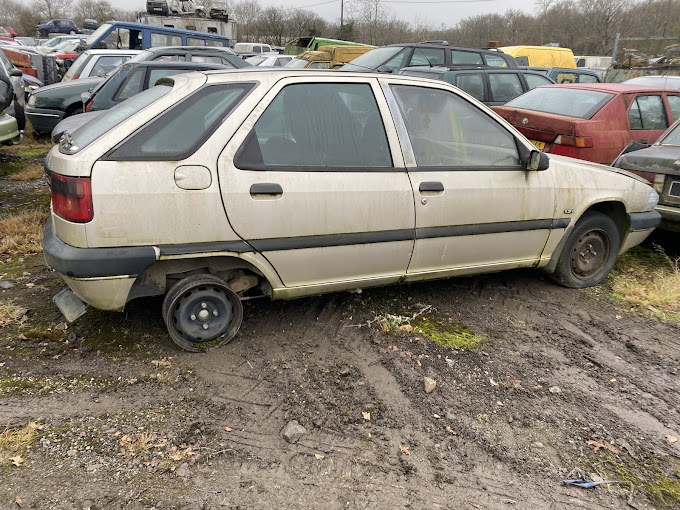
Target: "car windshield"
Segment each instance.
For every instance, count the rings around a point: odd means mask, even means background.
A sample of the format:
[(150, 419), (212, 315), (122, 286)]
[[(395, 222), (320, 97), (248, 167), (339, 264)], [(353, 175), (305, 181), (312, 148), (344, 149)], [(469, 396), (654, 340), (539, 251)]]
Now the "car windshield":
[(255, 56), (254, 57), (250, 57), (244, 60), (254, 66), (256, 66), (263, 62), (267, 59), (267, 57)]
[(309, 63), (307, 60), (298, 58), (293, 58), (287, 63), (286, 63), (284, 67), (289, 68), (305, 68)]
[(378, 68), (385, 62), (404, 49), (398, 45), (397, 47), (386, 47), (374, 49), (358, 57), (342, 67), (342, 71), (360, 71), (373, 70)]
[(73, 63), (64, 76), (67, 82), (69, 80), (74, 76), (79, 76), (89, 61), (90, 55), (89, 53), (85, 52), (78, 57)]
[(166, 85), (157, 85), (138, 94), (106, 111), (97, 117), (97, 122), (87, 123), (80, 127), (71, 136), (71, 141), (70, 145), (60, 145), (60, 152), (67, 154), (72, 154), (77, 152), (128, 118), (168, 93), (173, 88)]
[(98, 39), (99, 39), (102, 34), (108, 31), (111, 26), (109, 23), (105, 23), (95, 30), (87, 39), (85, 44), (89, 47)]
[(680, 122), (676, 122), (663, 137), (658, 143), (658, 145), (671, 146), (680, 146)]
[(506, 103), (505, 107), (516, 108), (586, 119), (590, 119), (608, 102), (615, 96), (611, 93), (566, 87), (547, 86), (536, 88)]

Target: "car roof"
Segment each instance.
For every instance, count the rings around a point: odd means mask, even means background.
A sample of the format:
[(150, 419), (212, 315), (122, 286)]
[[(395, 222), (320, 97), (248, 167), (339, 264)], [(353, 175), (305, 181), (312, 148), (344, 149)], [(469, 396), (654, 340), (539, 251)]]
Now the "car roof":
[(577, 83), (573, 84), (546, 85), (541, 87), (573, 88), (576, 89), (582, 89), (621, 94), (629, 93), (648, 92), (652, 91), (661, 93), (663, 92), (667, 92), (667, 90), (661, 87), (646, 86), (642, 85), (618, 83)]
[(92, 55), (119, 55), (136, 54), (141, 53), (141, 50), (115, 49), (90, 49), (83, 52)]
[(197, 69), (209, 67), (216, 69), (223, 69), (227, 67), (222, 64), (202, 62), (171, 61), (142, 61), (140, 62), (127, 62), (121, 65), (123, 66), (165, 68), (175, 68), (179, 67), (186, 68), (197, 68)]
[(469, 47), (465, 47), (451, 46), (447, 44), (425, 43), (394, 43), (396, 44), (385, 45), (388, 47), (412, 47), (435, 48), (450, 49), (468, 51), (473, 51), (486, 53), (499, 54), (506, 54), (502, 51), (497, 49), (492, 49)]
[(213, 52), (235, 54), (231, 48), (214, 46), (163, 46), (165, 47), (150, 48), (144, 51), (150, 52), (154, 54), (162, 53), (168, 55), (172, 55), (176, 54), (178, 55), (190, 52), (190, 53)]

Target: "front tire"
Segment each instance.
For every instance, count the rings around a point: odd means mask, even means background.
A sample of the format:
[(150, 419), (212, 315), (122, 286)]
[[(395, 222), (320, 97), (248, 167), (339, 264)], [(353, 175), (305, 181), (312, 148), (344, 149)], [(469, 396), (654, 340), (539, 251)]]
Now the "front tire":
[(242, 323), (243, 309), (239, 296), (231, 290), (225, 281), (213, 275), (200, 274), (190, 276), (181, 280), (167, 293), (162, 306), (162, 314), (171, 339), (182, 349), (193, 352), (201, 352), (224, 345), (235, 337)]
[(592, 211), (584, 214), (575, 225), (564, 246), (554, 273), (552, 277), (556, 282), (566, 287), (575, 288), (583, 288), (597, 285), (605, 279), (615, 264), (621, 243), (619, 231), (615, 222), (608, 216), (599, 212)]

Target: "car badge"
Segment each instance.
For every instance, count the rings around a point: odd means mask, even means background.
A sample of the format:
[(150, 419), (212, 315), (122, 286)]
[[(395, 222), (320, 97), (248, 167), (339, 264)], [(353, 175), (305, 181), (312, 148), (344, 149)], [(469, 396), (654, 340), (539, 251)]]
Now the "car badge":
[(523, 118), (522, 120), (522, 124), (525, 125), (528, 123), (528, 119), (527, 118)]

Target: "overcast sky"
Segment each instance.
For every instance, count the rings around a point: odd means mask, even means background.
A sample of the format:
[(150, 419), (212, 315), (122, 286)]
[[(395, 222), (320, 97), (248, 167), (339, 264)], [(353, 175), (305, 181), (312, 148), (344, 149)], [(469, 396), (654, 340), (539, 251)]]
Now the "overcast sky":
[[(419, 21), (437, 27), (443, 25), (447, 27), (453, 27), (462, 19), (470, 16), (498, 12), (502, 13), (510, 9), (515, 9), (530, 13), (534, 8), (536, 0), (410, 0), (382, 0), (384, 6), (396, 14), (400, 18), (414, 24)], [(259, 0), (260, 5), (264, 7), (275, 6), (287, 8), (303, 7), (328, 2), (323, 5), (315, 5), (306, 9), (317, 13), (324, 18), (330, 21), (338, 21), (340, 17), (340, 8), (341, 0), (290, 0)], [(141, 11), (145, 11), (145, 0), (118, 0), (112, 3), (122, 8)], [(345, 0), (346, 3), (353, 0)]]

